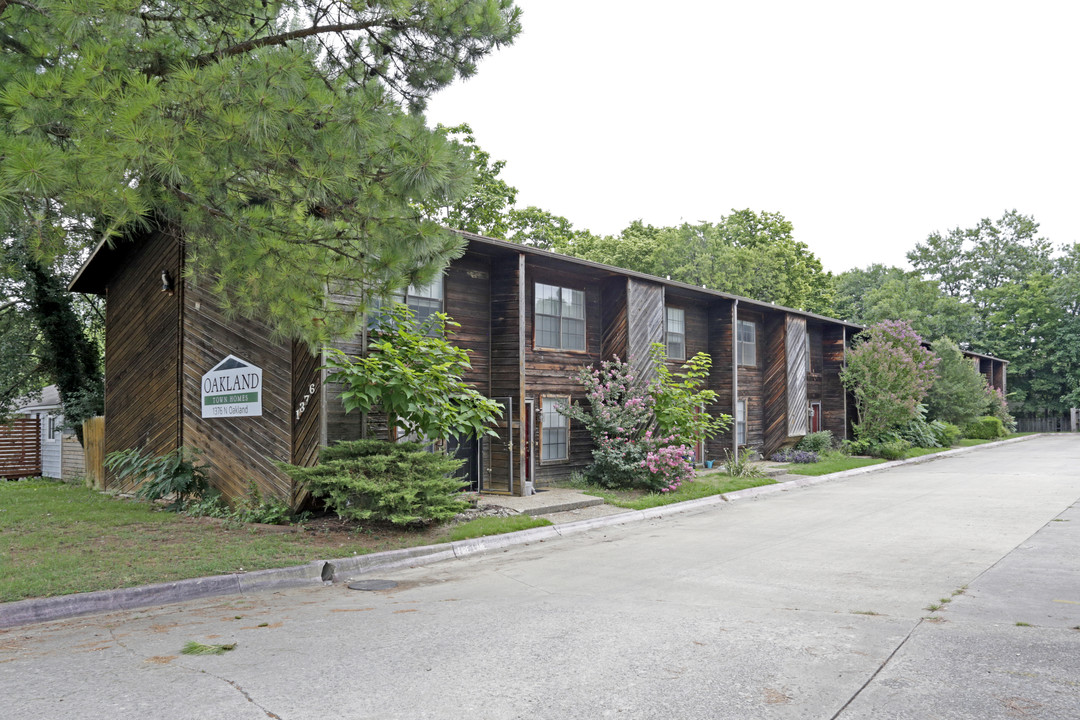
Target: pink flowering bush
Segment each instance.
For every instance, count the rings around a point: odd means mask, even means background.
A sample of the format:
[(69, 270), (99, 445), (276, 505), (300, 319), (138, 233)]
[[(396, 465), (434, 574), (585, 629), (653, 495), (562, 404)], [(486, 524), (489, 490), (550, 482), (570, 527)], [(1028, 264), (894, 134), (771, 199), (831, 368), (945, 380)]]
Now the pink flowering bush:
[(646, 488), (655, 492), (667, 493), (678, 490), (682, 483), (692, 481), (695, 476), (693, 467), (689, 460), (691, 449), (686, 445), (664, 444), (673, 440), (672, 436), (645, 442), (649, 445), (655, 445), (653, 449), (649, 449), (641, 465), (648, 473), (645, 483)]
[(602, 362), (600, 367), (583, 367), (576, 377), (584, 388), (587, 405), (578, 402), (560, 409), (561, 414), (579, 422), (588, 430), (594, 441), (593, 462), (585, 473), (589, 480), (604, 487), (639, 487), (643, 485), (645, 472), (641, 466), (649, 449), (641, 442), (654, 422), (653, 403), (646, 386), (636, 380), (629, 364), (617, 358)]
[(613, 361), (604, 361), (598, 368), (586, 367), (578, 373), (577, 378), (584, 388), (586, 403), (578, 403), (559, 409), (562, 414), (580, 423), (588, 430), (594, 441), (593, 462), (584, 472), (589, 481), (607, 488), (639, 488), (654, 492), (671, 492), (695, 476), (689, 460), (690, 448), (679, 443), (676, 435), (657, 435), (651, 430), (656, 424), (655, 401), (649, 387), (635, 378), (629, 364), (616, 357)]
[(854, 394), (859, 417), (855, 430), (860, 440), (874, 441), (900, 429), (917, 416), (919, 406), (935, 379), (935, 369), (938, 359), (931, 351), (922, 346), (922, 340), (906, 321), (883, 321), (872, 326), (857, 337), (857, 344), (849, 351), (847, 367), (841, 374), (841, 380), (846, 388)]

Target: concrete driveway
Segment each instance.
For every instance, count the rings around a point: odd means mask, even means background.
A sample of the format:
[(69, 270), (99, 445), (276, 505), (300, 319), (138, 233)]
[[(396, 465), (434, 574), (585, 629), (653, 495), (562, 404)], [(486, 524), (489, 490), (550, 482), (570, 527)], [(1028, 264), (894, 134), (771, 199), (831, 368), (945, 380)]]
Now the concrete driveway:
[[(460, 560), (379, 575), (400, 583), (393, 591), (351, 591), (343, 585), (184, 604), (0, 631), (0, 687), (5, 717), (198, 718), (739, 718), (1080, 718), (1080, 521), (1080, 436), (1049, 436), (661, 519), (629, 524)], [(221, 656), (185, 656), (178, 652), (187, 641), (237, 644)]]

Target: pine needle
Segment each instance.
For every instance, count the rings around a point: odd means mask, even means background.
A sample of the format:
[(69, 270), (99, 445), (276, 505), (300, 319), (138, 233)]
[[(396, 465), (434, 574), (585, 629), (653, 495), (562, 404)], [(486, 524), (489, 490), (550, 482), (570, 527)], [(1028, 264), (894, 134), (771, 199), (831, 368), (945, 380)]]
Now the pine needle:
[(194, 641), (190, 641), (182, 648), (181, 653), (187, 655), (220, 655), (235, 648), (237, 643), (225, 644), (217, 644), (207, 645)]

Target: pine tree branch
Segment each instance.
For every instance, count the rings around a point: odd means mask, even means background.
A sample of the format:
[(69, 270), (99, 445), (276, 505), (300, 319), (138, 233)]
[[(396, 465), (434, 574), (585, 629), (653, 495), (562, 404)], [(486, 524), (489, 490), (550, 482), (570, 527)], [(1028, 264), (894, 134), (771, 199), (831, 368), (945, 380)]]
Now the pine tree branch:
[(20, 6), (43, 15), (47, 14), (43, 10), (28, 2), (21, 0), (0, 0), (0, 16), (4, 13), (9, 6), (14, 5)]
[(332, 33), (341, 33), (366, 29), (379, 25), (378, 21), (373, 20), (360, 22), (329, 25), (316, 25), (298, 30), (249, 40), (232, 46), (196, 57), (192, 61), (199, 66), (203, 66), (227, 57), (243, 54), (259, 48), (274, 45), (284, 46), (295, 40)]

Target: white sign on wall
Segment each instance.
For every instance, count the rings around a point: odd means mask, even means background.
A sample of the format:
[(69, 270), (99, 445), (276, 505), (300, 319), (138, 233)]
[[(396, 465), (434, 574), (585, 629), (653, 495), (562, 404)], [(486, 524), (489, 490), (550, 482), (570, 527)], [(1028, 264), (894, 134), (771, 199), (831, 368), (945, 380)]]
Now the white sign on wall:
[(214, 418), (256, 416), (262, 416), (262, 369), (230, 354), (201, 378), (202, 418)]

